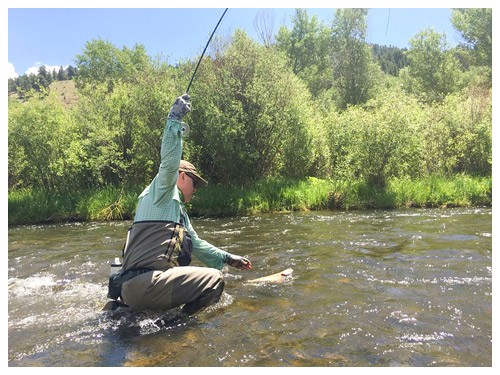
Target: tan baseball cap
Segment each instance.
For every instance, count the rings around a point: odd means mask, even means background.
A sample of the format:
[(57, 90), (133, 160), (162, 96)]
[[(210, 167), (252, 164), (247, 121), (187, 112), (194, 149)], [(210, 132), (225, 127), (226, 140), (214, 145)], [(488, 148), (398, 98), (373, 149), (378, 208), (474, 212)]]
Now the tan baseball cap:
[(188, 174), (197, 180), (199, 180), (196, 182), (200, 183), (200, 182), (206, 185), (209, 183), (205, 180), (205, 179), (201, 177), (194, 165), (185, 160), (181, 160), (180, 163), (179, 170), (180, 172), (184, 172)]

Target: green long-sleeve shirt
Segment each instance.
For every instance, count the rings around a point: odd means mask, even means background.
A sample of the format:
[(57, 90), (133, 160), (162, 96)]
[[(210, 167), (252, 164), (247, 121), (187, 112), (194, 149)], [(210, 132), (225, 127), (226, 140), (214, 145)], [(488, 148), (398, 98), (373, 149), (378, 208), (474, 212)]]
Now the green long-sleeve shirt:
[(140, 194), (134, 222), (153, 221), (173, 221), (179, 223), (181, 218), (181, 212), (184, 216), (184, 225), (191, 236), (193, 247), (193, 255), (205, 265), (213, 268), (220, 269), (223, 267), (225, 258), (228, 253), (218, 248), (206, 241), (199, 238), (193, 227), (185, 210), (177, 184), (178, 172), (180, 162), (182, 155), (182, 126), (180, 121), (175, 120), (168, 118), (163, 135), (161, 147), (161, 162), (158, 173), (149, 186)]

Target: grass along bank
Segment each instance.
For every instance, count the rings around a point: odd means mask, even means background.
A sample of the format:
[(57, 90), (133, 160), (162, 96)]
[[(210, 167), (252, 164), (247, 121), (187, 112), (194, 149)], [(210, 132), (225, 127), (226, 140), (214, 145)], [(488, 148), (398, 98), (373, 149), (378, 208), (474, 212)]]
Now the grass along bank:
[[(418, 180), (400, 179), (390, 180), (385, 188), (378, 188), (359, 181), (331, 181), (312, 178), (296, 181), (274, 179), (256, 182), (245, 187), (209, 185), (199, 190), (189, 208), (190, 215), (210, 217), (233, 216), (286, 211), (317, 210), (389, 209), (407, 207), (447, 207), (492, 206), (492, 177), (472, 177), (465, 175), (458, 175), (451, 178), (433, 177)], [(82, 191), (56, 192), (26, 190), (10, 192), (8, 199), (8, 225), (34, 224), (73, 221), (93, 221), (128, 220), (134, 217), (137, 197), (144, 187), (119, 188), (110, 186), (105, 188)]]

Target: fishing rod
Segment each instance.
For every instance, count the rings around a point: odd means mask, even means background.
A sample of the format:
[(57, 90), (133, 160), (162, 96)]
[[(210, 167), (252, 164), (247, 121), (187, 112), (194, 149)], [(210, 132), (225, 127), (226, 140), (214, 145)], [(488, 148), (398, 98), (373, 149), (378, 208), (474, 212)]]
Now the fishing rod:
[(207, 48), (215, 32), (222, 20), (224, 16), (228, 9), (229, 8), (226, 8), (223, 13), (215, 27), (204, 49), (196, 67), (194, 71), (188, 86), (186, 90), (186, 93), (189, 93), (189, 90), (196, 74), (199, 66), (201, 62)]

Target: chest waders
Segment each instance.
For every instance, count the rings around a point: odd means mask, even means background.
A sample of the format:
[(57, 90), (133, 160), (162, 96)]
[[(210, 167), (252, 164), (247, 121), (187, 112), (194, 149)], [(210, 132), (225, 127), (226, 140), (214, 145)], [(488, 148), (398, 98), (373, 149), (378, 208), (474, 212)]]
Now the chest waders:
[[(108, 293), (107, 297), (114, 300), (121, 298), (121, 288), (123, 283), (141, 274), (156, 270), (164, 271), (172, 267), (185, 266), (189, 265), (191, 261), (192, 247), (192, 241), (190, 235), (183, 224), (183, 215), (181, 215), (181, 223), (171, 222), (153, 222), (149, 223), (141, 222), (135, 224), (146, 226), (161, 226), (161, 239), (163, 239), (160, 246), (155, 247), (154, 256), (160, 255), (163, 260), (162, 266), (156, 267), (152, 266), (146, 267), (138, 267), (120, 271), (110, 276), (108, 283)], [(126, 253), (135, 249), (129, 249), (129, 242), (134, 226), (129, 230), (123, 252), (124, 258)], [(161, 254), (157, 253), (161, 250)]]

